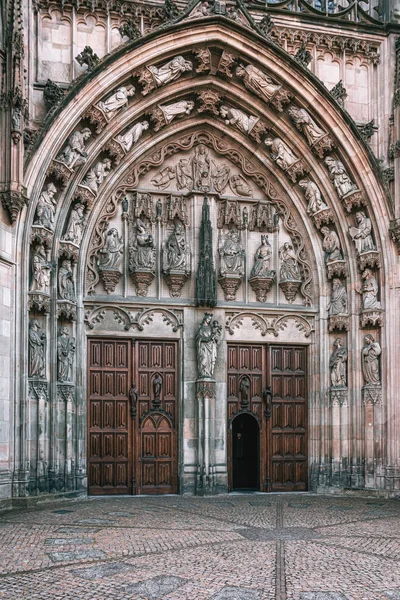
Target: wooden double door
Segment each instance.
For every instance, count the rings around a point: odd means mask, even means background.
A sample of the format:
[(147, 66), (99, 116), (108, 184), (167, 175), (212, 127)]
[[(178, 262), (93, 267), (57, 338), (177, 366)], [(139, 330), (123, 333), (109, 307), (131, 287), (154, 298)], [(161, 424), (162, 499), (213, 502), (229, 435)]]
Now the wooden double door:
[(230, 489), (257, 489), (263, 491), (307, 491), (308, 470), (307, 453), (307, 347), (297, 346), (250, 344), (228, 344), (227, 382), (228, 394), (228, 467)]
[(115, 339), (95, 338), (88, 341), (88, 494), (155, 494), (178, 493), (177, 471), (177, 438), (178, 398), (177, 341), (134, 341), (130, 339)]

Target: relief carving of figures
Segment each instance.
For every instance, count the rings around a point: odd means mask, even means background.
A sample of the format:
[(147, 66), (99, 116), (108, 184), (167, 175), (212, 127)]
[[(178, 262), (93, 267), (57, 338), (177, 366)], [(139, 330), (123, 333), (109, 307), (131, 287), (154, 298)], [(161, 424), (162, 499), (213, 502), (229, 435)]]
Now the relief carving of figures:
[(307, 139), (309, 145), (313, 145), (317, 141), (326, 134), (314, 121), (306, 110), (293, 105), (288, 108), (288, 112), (290, 116), (294, 122), (298, 130), (302, 131), (305, 135)]
[(46, 337), (45, 333), (41, 333), (41, 328), (39, 323), (36, 319), (32, 319), (29, 324), (29, 364), (28, 375), (31, 377), (45, 378), (45, 345)]
[(343, 259), (343, 255), (342, 252), (339, 238), (337, 234), (334, 230), (331, 230), (327, 227), (322, 227), (320, 232), (324, 235), (323, 244), (323, 248), (325, 252), (325, 263), (327, 263)]
[(169, 124), (176, 116), (181, 115), (185, 115), (183, 114), (189, 115), (193, 109), (195, 104), (191, 101), (182, 100), (182, 101), (177, 102), (167, 105), (159, 105), (159, 109), (160, 108), (165, 118), (166, 124)]
[(365, 384), (369, 385), (380, 386), (379, 357), (381, 354), (381, 347), (371, 334), (367, 334), (364, 339), (364, 345), (362, 349), (362, 370)]
[(212, 180), (214, 189), (219, 193), (223, 193), (223, 192), (228, 184), (230, 177), (230, 170), (229, 166), (225, 164), (219, 165), (212, 161), (213, 166), (212, 175)]
[(57, 192), (57, 189), (54, 184), (50, 182), (47, 184), (46, 189), (42, 191), (38, 201), (35, 218), (34, 225), (39, 225), (43, 226), (52, 230), (54, 229), (54, 221), (56, 209), (57, 201), (54, 196)]
[(347, 348), (343, 344), (342, 339), (337, 338), (333, 345), (334, 349), (331, 355), (329, 364), (330, 368), (331, 384), (332, 387), (346, 387), (347, 383), (346, 371), (348, 356), (348, 352)]
[(32, 260), (32, 281), (30, 291), (41, 292), (48, 293), (50, 284), (50, 273), (51, 267), (47, 260), (46, 252), (43, 244), (39, 244), (34, 248)]
[(151, 180), (154, 186), (158, 188), (163, 190), (167, 188), (172, 180), (174, 180), (176, 176), (176, 170), (170, 166), (166, 166), (157, 173)]
[(131, 85), (129, 86), (123, 86), (119, 88), (109, 97), (105, 101), (100, 101), (97, 105), (107, 116), (108, 120), (111, 120), (115, 115), (116, 117), (117, 112), (128, 104), (128, 98), (134, 96), (135, 92), (135, 87)]
[(93, 168), (89, 170), (81, 184), (87, 187), (97, 194), (99, 188), (112, 169), (112, 164), (110, 159), (107, 158), (102, 161), (97, 162)]
[(76, 349), (75, 338), (69, 336), (69, 331), (67, 327), (61, 327), (57, 341), (57, 356), (58, 360), (57, 367), (57, 378), (59, 382), (72, 382), (73, 360), (74, 354)]
[[(185, 159), (181, 158), (178, 163), (176, 167), (176, 171), (177, 189), (181, 190), (186, 188), (191, 189), (192, 185), (192, 171), (190, 163), (190, 159)], [(168, 175), (167, 179), (167, 183), (169, 183), (170, 179)]]
[(349, 193), (357, 190), (357, 186), (351, 181), (342, 162), (338, 160), (336, 160), (332, 157), (329, 156), (325, 158), (325, 163), (328, 168), (331, 179), (340, 199)]
[(334, 278), (332, 281), (332, 289), (330, 301), (328, 305), (328, 312), (329, 316), (338, 315), (348, 315), (348, 299), (346, 287), (344, 283), (338, 278)]
[(245, 251), (242, 245), (239, 231), (235, 229), (231, 229), (227, 234), (226, 238), (222, 242), (219, 249), (220, 264), (219, 265), (219, 272), (221, 276), (228, 275), (234, 275), (243, 276), (244, 272), (244, 263)]
[(376, 249), (371, 235), (372, 227), (371, 220), (367, 217), (363, 211), (360, 211), (355, 214), (357, 227), (349, 227), (349, 233), (352, 238), (357, 250), (359, 254), (370, 251), (375, 251)]
[(165, 243), (163, 251), (163, 269), (164, 273), (171, 271), (179, 271), (187, 273), (190, 272), (190, 248), (186, 241), (186, 237), (185, 228), (182, 223), (176, 222), (172, 233), (168, 237)]
[(62, 263), (58, 275), (58, 294), (60, 299), (71, 301), (75, 301), (76, 298), (75, 293), (75, 286), (73, 278), (73, 273), (71, 264), (71, 260), (66, 259), (62, 261)]
[(267, 102), (270, 102), (275, 95), (281, 88), (283, 86), (273, 83), (272, 79), (265, 74), (253, 65), (250, 64), (245, 67), (244, 65), (239, 65), (236, 70), (236, 75), (242, 79), (246, 88), (252, 91), (262, 98)]
[(304, 190), (304, 194), (307, 201), (308, 202), (307, 213), (312, 216), (319, 211), (327, 209), (328, 207), (323, 200), (321, 193), (318, 187), (314, 182), (310, 180), (305, 179), (299, 181), (299, 186)]
[(379, 289), (378, 283), (370, 269), (365, 269), (362, 275), (364, 281), (361, 288), (362, 298), (363, 310), (371, 310), (375, 309), (380, 310), (381, 308), (381, 303), (377, 300)]
[(272, 159), (285, 171), (289, 169), (293, 164), (299, 160), (294, 154), (288, 146), (282, 139), (278, 138), (265, 138), (265, 144), (271, 147)]
[(117, 229), (113, 228), (105, 233), (105, 240), (104, 247), (99, 252), (97, 263), (97, 265), (100, 271), (107, 270), (119, 270), (124, 245), (122, 236), (119, 236)]
[(235, 195), (239, 196), (250, 197), (252, 196), (252, 191), (244, 177), (241, 174), (231, 175), (230, 182), (230, 186)]
[(81, 131), (76, 131), (72, 133), (68, 140), (68, 143), (64, 150), (57, 156), (57, 160), (65, 164), (68, 168), (73, 169), (86, 163), (87, 161), (87, 154), (85, 150), (85, 143), (91, 136), (91, 132), (89, 128), (85, 128)]
[(212, 320), (213, 315), (209, 313), (205, 313), (196, 335), (196, 347), (197, 355), (198, 377), (201, 378), (212, 378), (214, 373), (215, 364), (217, 356), (217, 350), (222, 338), (222, 329), (217, 320)]
[(248, 135), (259, 120), (259, 118), (255, 116), (249, 115), (238, 109), (224, 105), (220, 106), (220, 114), (224, 120), (227, 125), (231, 125), (235, 127), (240, 131)]
[(177, 56), (160, 67), (152, 66), (146, 67), (152, 75), (154, 82), (157, 87), (160, 87), (175, 80), (181, 76), (184, 72), (193, 70), (193, 65), (191, 61), (186, 60), (181, 56)]
[(130, 244), (129, 248), (130, 260), (130, 269), (131, 271), (143, 269), (154, 270), (156, 258), (155, 251), (154, 239), (152, 234), (147, 232), (145, 223), (139, 218), (136, 221), (136, 236), (134, 242)]
[(114, 139), (124, 148), (125, 152), (129, 152), (134, 145), (135, 145), (142, 135), (144, 131), (149, 128), (149, 121), (143, 121), (136, 124), (124, 134), (120, 134)]
[(261, 235), (261, 244), (258, 248), (256, 252), (254, 257), (255, 261), (250, 274), (250, 279), (254, 277), (267, 278), (275, 277), (275, 271), (270, 271), (270, 264), (272, 256), (272, 249), (268, 239), (268, 235)]
[(79, 246), (82, 239), (83, 233), (84, 228), (86, 223), (84, 214), (85, 206), (82, 204), (76, 204), (72, 209), (68, 225), (64, 239), (65, 241), (69, 241)]
[(193, 184), (195, 189), (201, 190), (205, 188), (209, 189), (210, 185), (211, 171), (211, 162), (210, 158), (209, 153), (205, 145), (201, 144), (195, 148), (194, 155), (191, 162), (192, 162)]
[(293, 247), (290, 243), (286, 242), (279, 250), (279, 257), (281, 261), (280, 274), (280, 281), (293, 281), (297, 282), (302, 280), (302, 278), (299, 266), (297, 255)]

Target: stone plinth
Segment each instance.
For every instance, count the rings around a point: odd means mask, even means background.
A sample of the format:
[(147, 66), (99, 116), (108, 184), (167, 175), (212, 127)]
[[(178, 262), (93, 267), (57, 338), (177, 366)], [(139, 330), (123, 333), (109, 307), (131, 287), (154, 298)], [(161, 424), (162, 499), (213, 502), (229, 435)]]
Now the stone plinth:
[(349, 315), (331, 315), (328, 319), (328, 326), (329, 332), (336, 331), (349, 331)]
[(362, 401), (364, 405), (370, 403), (374, 405), (379, 405), (382, 401), (382, 389), (380, 385), (365, 384), (362, 388)]
[(117, 285), (122, 275), (120, 271), (112, 269), (103, 269), (99, 271), (99, 276), (108, 295), (114, 292)]
[(275, 279), (275, 273), (273, 276), (272, 273), (270, 277), (254, 277), (249, 279), (249, 283), (256, 295), (257, 302), (266, 302), (268, 292), (270, 291)]
[(45, 313), (49, 313), (50, 309), (50, 294), (43, 292), (28, 292), (28, 309), (29, 311), (33, 310), (42, 311)]
[(135, 270), (135, 271), (130, 273), (131, 280), (132, 280), (135, 286), (137, 296), (146, 297), (148, 293), (148, 289), (155, 277), (155, 275), (153, 271), (149, 269), (147, 270), (144, 269), (140, 271)]
[(361, 327), (366, 327), (370, 326), (375, 327), (381, 327), (383, 323), (383, 309), (365, 309), (360, 314), (360, 321)]
[(225, 274), (219, 276), (218, 281), (222, 288), (224, 292), (224, 296), (226, 301), (232, 301), (236, 300), (236, 294), (242, 282), (242, 275)]
[(293, 303), (300, 289), (302, 281), (280, 281), (279, 286), (282, 290), (286, 299), (289, 303)]
[(348, 275), (348, 269), (347, 264), (345, 260), (338, 260), (334, 261), (328, 261), (326, 265), (327, 271), (327, 276), (329, 280), (335, 277), (342, 277), (340, 276), (347, 277)]
[(164, 279), (169, 289), (170, 296), (173, 298), (179, 298), (181, 295), (181, 291), (188, 278), (189, 277), (187, 273), (175, 271), (170, 271), (164, 274)]

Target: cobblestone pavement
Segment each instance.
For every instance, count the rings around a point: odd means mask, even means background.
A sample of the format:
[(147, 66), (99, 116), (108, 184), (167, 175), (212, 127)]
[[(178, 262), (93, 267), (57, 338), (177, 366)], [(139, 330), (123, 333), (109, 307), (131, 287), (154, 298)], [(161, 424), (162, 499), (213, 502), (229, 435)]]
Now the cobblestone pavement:
[(146, 497), (93, 498), (48, 505), (44, 508), (3, 513), (0, 518), (0, 600), (126, 600), (130, 599), (151, 600), (373, 600), (400, 599), (400, 500), (385, 500), (327, 497), (304, 494), (283, 495), (243, 494), (212, 498)]

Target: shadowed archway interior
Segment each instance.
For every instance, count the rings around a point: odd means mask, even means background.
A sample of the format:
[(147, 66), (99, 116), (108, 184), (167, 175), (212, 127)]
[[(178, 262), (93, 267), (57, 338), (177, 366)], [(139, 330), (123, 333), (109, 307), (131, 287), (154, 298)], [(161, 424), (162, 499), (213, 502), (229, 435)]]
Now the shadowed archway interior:
[(239, 414), (233, 421), (232, 426), (232, 473), (233, 491), (238, 490), (259, 490), (260, 454), (260, 445), (259, 426), (255, 417), (247, 413)]

